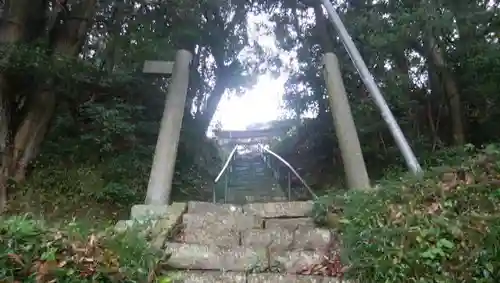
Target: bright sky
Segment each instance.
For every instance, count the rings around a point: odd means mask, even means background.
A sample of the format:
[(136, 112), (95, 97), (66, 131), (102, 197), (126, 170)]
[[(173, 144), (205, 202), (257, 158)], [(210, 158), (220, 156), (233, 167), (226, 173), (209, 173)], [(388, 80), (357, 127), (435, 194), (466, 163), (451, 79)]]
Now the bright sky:
[[(243, 130), (248, 126), (255, 123), (262, 123), (278, 119), (281, 113), (282, 98), (284, 93), (284, 85), (288, 77), (286, 73), (276, 79), (269, 75), (260, 76), (253, 88), (240, 97), (232, 96), (224, 96), (221, 101), (215, 114), (212, 122), (212, 126), (219, 121), (221, 123), (224, 130)], [(250, 39), (258, 37), (259, 44), (274, 51), (278, 52), (275, 43), (275, 39), (273, 35), (263, 35), (257, 29), (257, 23), (272, 24), (262, 15), (250, 15), (248, 21), (249, 35)]]
[(214, 122), (220, 121), (224, 130), (243, 130), (248, 126), (255, 123), (262, 123), (278, 119), (281, 112), (280, 111), (284, 89), (284, 84), (286, 81), (286, 76), (275, 79), (268, 75), (259, 77), (257, 84), (250, 90), (240, 97), (225, 97), (220, 103), (214, 118)]

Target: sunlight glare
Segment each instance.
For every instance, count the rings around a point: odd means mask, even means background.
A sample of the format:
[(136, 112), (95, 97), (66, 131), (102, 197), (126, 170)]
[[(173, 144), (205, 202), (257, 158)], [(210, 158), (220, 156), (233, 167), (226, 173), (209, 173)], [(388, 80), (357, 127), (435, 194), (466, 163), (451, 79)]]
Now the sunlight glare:
[(284, 87), (287, 77), (283, 76), (276, 79), (269, 75), (264, 75), (258, 78), (257, 84), (250, 90), (241, 97), (234, 96), (229, 98), (225, 97), (221, 100), (213, 121), (220, 121), (224, 130), (243, 130), (251, 124), (268, 122), (279, 118), (282, 99), (284, 91)]
[[(284, 87), (289, 75), (284, 73), (280, 77), (274, 78), (269, 74), (263, 75), (258, 78), (255, 86), (240, 97), (224, 95), (219, 104), (211, 124), (212, 129), (218, 121), (222, 126), (222, 130), (244, 130), (249, 126), (256, 123), (264, 123), (279, 119), (281, 113), (282, 99), (285, 89)], [(268, 27), (271, 27), (273, 23), (268, 20), (268, 16), (261, 15), (249, 15), (248, 22), (249, 38), (258, 41), (260, 46), (274, 52), (279, 52), (275, 42), (275, 35), (266, 33), (257, 26), (263, 24)]]

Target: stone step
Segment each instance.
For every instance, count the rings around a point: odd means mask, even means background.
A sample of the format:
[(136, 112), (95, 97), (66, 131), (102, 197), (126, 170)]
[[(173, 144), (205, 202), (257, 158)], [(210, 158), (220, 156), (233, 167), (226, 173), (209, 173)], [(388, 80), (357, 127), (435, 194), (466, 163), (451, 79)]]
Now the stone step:
[(232, 179), (228, 184), (229, 187), (239, 190), (254, 191), (252, 190), (266, 191), (273, 188), (278, 188), (278, 185), (272, 180), (271, 179), (267, 180), (238, 180)]
[(230, 247), (239, 246), (241, 241), (241, 232), (248, 230), (262, 228), (263, 224), (261, 219), (257, 217), (240, 213), (235, 213), (231, 215), (226, 215), (208, 214), (204, 215), (196, 214), (184, 214), (182, 219), (184, 228), (180, 238), (177, 240), (187, 243), (198, 244), (215, 245), (221, 247)]
[(252, 187), (240, 185), (238, 184), (229, 184), (230, 190), (231, 191), (243, 191), (247, 192), (260, 191), (264, 191), (269, 190), (266, 188), (272, 188), (272, 186), (265, 186), (266, 189), (258, 185), (252, 186)]
[(232, 164), (234, 165), (243, 166), (260, 165), (265, 165), (264, 161), (261, 159), (246, 160), (240, 159), (235, 159)]
[(240, 171), (235, 171), (233, 172), (232, 173), (232, 179), (236, 178), (241, 179), (247, 179), (254, 176), (265, 177), (272, 177), (271, 173), (269, 172), (264, 171), (260, 172), (256, 172)]
[(247, 283), (337, 283), (344, 282), (337, 278), (329, 277), (316, 276), (304, 275), (282, 274), (268, 273), (263, 273), (259, 274), (251, 274), (247, 275)]
[(335, 283), (342, 282), (336, 278), (316, 276), (266, 273), (254, 274), (246, 274), (242, 272), (231, 272), (209, 271), (177, 271), (167, 274), (174, 282), (193, 283)]
[(248, 168), (244, 169), (240, 168), (233, 168), (233, 169), (232, 173), (238, 175), (251, 175), (267, 173), (267, 172), (271, 170), (266, 170), (266, 168)]
[(228, 196), (230, 195), (245, 196), (253, 196), (257, 197), (262, 196), (262, 197), (269, 196), (285, 196), (285, 192), (279, 188), (268, 189), (256, 188), (252, 190), (235, 188), (232, 187), (228, 189)]
[(270, 197), (268, 198), (277, 197), (285, 197), (286, 195), (282, 192), (261, 192), (255, 191), (255, 192), (235, 191), (232, 191), (228, 192), (227, 197), (231, 198), (232, 197), (237, 197), (244, 198), (248, 197), (263, 198)]
[(313, 208), (313, 201), (296, 201), (288, 202), (284, 202), (266, 203), (255, 203), (247, 204), (243, 206), (243, 211), (249, 214), (256, 215), (263, 218), (302, 217), (306, 217), (310, 216)]
[(231, 272), (209, 271), (175, 271), (168, 274), (168, 277), (174, 281), (172, 282), (193, 283), (247, 283), (247, 277), (245, 273), (241, 272)]
[(244, 181), (238, 180), (231, 180), (229, 184), (228, 184), (231, 188), (232, 189), (240, 191), (264, 191), (281, 190), (281, 187), (277, 183), (270, 179), (268, 180), (264, 180), (260, 181), (254, 180), (248, 180)]
[(187, 212), (193, 214), (232, 214), (236, 212), (243, 212), (244, 214), (256, 216), (263, 218), (288, 218), (307, 217), (311, 214), (313, 207), (313, 201), (296, 201), (288, 202), (288, 201), (268, 203), (260, 203), (240, 205), (224, 204), (219, 203), (215, 204), (208, 202), (190, 201), (187, 205)]
[(166, 243), (166, 252), (171, 254), (168, 263), (171, 268), (182, 270), (201, 270), (224, 271), (251, 272), (263, 272), (267, 266), (276, 266), (274, 272), (289, 274), (296, 274), (309, 266), (320, 264), (323, 259), (323, 254), (318, 251), (272, 251), (271, 249), (247, 247), (241, 246), (229, 248), (223, 248), (212, 245), (191, 244), (172, 242)]
[(246, 168), (251, 167), (252, 163), (255, 163), (251, 161), (241, 160), (234, 160), (231, 164), (233, 168), (239, 167)]
[(292, 231), (302, 228), (305, 229), (311, 229), (315, 228), (315, 224), (312, 218), (306, 217), (302, 217), (298, 218), (277, 218), (265, 219), (264, 221), (264, 225), (263, 225), (266, 229), (279, 227)]
[(259, 217), (255, 215), (246, 214), (240, 211), (236, 211), (232, 213), (222, 214), (213, 213), (209, 211), (205, 213), (201, 213), (196, 211), (189, 211), (188, 209), (188, 213), (183, 214), (182, 218), (182, 222), (185, 227), (199, 228), (214, 227), (230, 228), (230, 229), (238, 231), (242, 231), (255, 228), (259, 228), (263, 227), (263, 220)]
[(258, 217), (241, 213), (236, 213), (232, 215), (221, 215), (209, 214), (205, 215), (193, 214), (184, 214), (182, 219), (184, 227), (182, 234), (178, 241), (190, 244), (214, 245), (220, 247), (232, 247), (243, 246), (255, 248), (267, 248), (271, 247), (277, 250), (319, 250), (324, 249), (328, 246), (332, 239), (331, 232), (327, 229), (315, 228), (311, 218), (279, 219), (268, 219), (264, 221)]
[(241, 233), (241, 242), (242, 246), (255, 247), (253, 248), (267, 247), (277, 251), (282, 250), (309, 250), (313, 251), (326, 249), (333, 239), (330, 231), (326, 229), (316, 228), (299, 228), (295, 230), (286, 229), (281, 227), (271, 227), (273, 228), (247, 230)]
[(245, 190), (237, 188), (233, 190), (233, 187), (229, 187), (231, 188), (228, 188), (228, 196), (230, 195), (241, 196), (245, 197), (246, 196), (253, 196), (257, 197), (262, 196), (285, 196), (285, 192), (279, 188), (275, 188), (263, 189), (259, 187), (250, 190), (246, 189)]
[(241, 206), (229, 204), (219, 204), (221, 203), (216, 204), (208, 202), (193, 201), (189, 201), (187, 205), (187, 213), (196, 214), (231, 214), (243, 211)]
[[(233, 180), (237, 179), (238, 180), (251, 180), (256, 181), (256, 180), (260, 181), (261, 179), (268, 180), (274, 180), (274, 177), (270, 174), (272, 173), (265, 172), (261, 172), (253, 174), (248, 174), (241, 172), (242, 173), (235, 172), (237, 173), (232, 173), (231, 179)], [(257, 176), (260, 179), (256, 179)]]
[(267, 171), (268, 169), (267, 165), (258, 163), (252, 164), (235, 164), (233, 163), (231, 168), (233, 169), (233, 172), (239, 172), (237, 173), (246, 172), (252, 173), (256, 171)]
[(262, 172), (257, 172), (239, 171), (234, 171), (236, 172), (232, 172), (231, 179), (249, 179), (252, 177), (257, 176), (263, 178), (273, 177), (271, 176), (273, 175), (269, 172), (264, 171)]
[(250, 203), (254, 203), (261, 202), (259, 203), (268, 202), (281, 202), (286, 201), (289, 199), (285, 196), (251, 196), (245, 195), (247, 196), (237, 195), (229, 195), (227, 198), (227, 202), (232, 203), (240, 203), (245, 204)]

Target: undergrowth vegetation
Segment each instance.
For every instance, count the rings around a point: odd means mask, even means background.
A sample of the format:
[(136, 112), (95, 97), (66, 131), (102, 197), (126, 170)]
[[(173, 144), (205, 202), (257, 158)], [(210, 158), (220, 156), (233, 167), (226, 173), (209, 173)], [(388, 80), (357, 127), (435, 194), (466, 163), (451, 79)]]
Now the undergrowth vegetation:
[(73, 222), (57, 227), (49, 225), (45, 222), (32, 219), (26, 216), (16, 216), (0, 219), (0, 273), (0, 282), (34, 282), (38, 283), (51, 282), (72, 283), (83, 282), (170, 282), (161, 273), (162, 266), (167, 259), (165, 254), (152, 249), (138, 231), (132, 229), (125, 232), (116, 233), (111, 229), (98, 232), (86, 228)]
[[(125, 73), (107, 74), (98, 68), (83, 62), (62, 57), (57, 64), (50, 63), (49, 59), (26, 47), (21, 46), (13, 53), (7, 66), (0, 64), (0, 68), (16, 79), (19, 73), (35, 75), (43, 73), (43, 80), (56, 79), (63, 82), (54, 89), (60, 99), (51, 122), (51, 126), (39, 150), (40, 154), (29, 164), (26, 176), (21, 182), (10, 179), (7, 212), (11, 215), (26, 213), (40, 215), (46, 219), (67, 219), (76, 218), (93, 223), (114, 221), (126, 218), (131, 205), (143, 202), (145, 195), (163, 108), (164, 83), (138, 74)], [(210, 183), (221, 163), (215, 143), (203, 135), (204, 131), (200, 122), (189, 115), (185, 115), (179, 144), (172, 200), (205, 199), (210, 195)], [(35, 57), (38, 61), (32, 62), (25, 57)], [(0, 54), (7, 52), (0, 47)]]
[[(339, 221), (343, 245), (343, 258), (349, 266), (347, 277), (363, 282), (500, 282), (500, 204), (500, 151), (497, 146), (491, 145), (482, 150), (470, 148), (466, 150), (474, 153), (465, 158), (461, 151), (456, 162), (451, 161), (453, 155), (448, 151), (445, 156), (449, 157), (452, 166), (440, 166), (428, 171), (423, 179), (407, 176), (383, 180), (379, 185), (379, 189), (372, 191), (352, 191), (340, 196), (330, 196), (324, 199), (334, 202), (333, 206), (342, 211)], [(325, 214), (317, 212), (317, 216), (322, 216), (324, 221)]]

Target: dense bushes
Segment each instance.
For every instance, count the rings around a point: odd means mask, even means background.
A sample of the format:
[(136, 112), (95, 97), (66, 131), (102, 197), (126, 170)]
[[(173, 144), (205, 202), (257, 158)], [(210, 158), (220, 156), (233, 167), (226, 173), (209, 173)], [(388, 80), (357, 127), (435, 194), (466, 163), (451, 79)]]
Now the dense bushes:
[(60, 229), (48, 227), (44, 222), (18, 216), (9, 218), (0, 219), (0, 282), (72, 282), (160, 282), (159, 268), (164, 260), (163, 255), (152, 250), (137, 231), (132, 230), (128, 232), (118, 234), (111, 231), (92, 233), (73, 223), (67, 224), (64, 229)]
[[(131, 206), (144, 200), (164, 103), (164, 96), (168, 81), (144, 75), (131, 67), (124, 70), (109, 73), (90, 60), (86, 61), (63, 57), (54, 60), (43, 47), (19, 45), (14, 48), (0, 45), (0, 54), (6, 55), (8, 60), (0, 63), (0, 69), (13, 85), (20, 89), (37, 81), (54, 81), (54, 91), (57, 97), (57, 104), (49, 130), (35, 159), (29, 165), (25, 182), (17, 183), (11, 182), (9, 192), (8, 213), (14, 214), (27, 212), (53, 219), (75, 217), (93, 222), (114, 221), (125, 218)], [(211, 182), (215, 177), (221, 162), (216, 145), (205, 137), (201, 123), (186, 112), (179, 144), (172, 200), (191, 199), (206, 200), (211, 194)]]
[(347, 276), (365, 282), (500, 282), (500, 184), (500, 151), (491, 146), (458, 166), (437, 168), (425, 176), (424, 180), (419, 180), (409, 177), (381, 182), (379, 190), (370, 192), (350, 192), (342, 197), (337, 205), (343, 208), (342, 231), (342, 239), (344, 247), (344, 258), (350, 266)]

